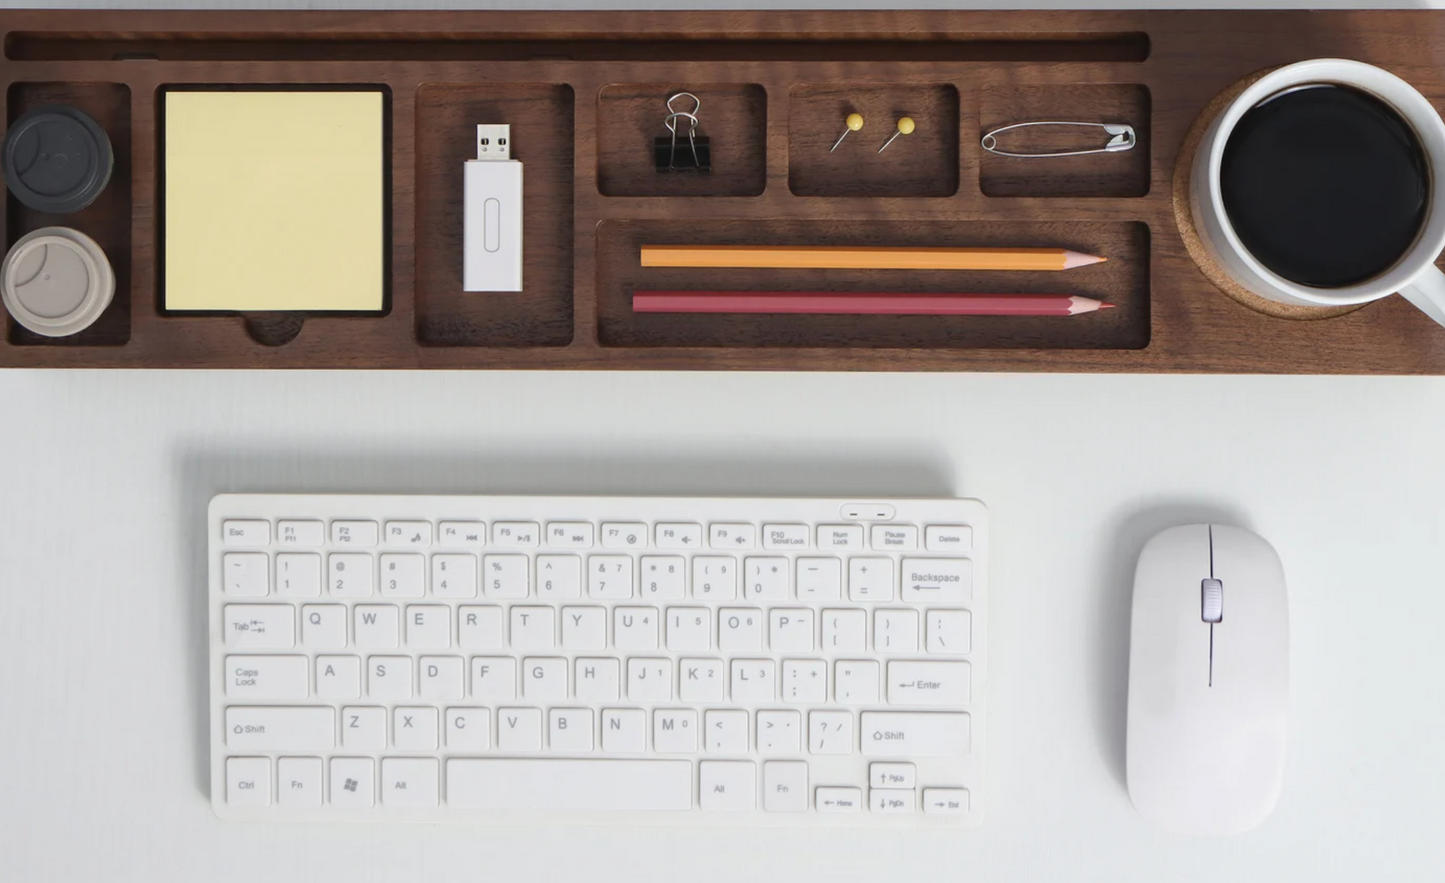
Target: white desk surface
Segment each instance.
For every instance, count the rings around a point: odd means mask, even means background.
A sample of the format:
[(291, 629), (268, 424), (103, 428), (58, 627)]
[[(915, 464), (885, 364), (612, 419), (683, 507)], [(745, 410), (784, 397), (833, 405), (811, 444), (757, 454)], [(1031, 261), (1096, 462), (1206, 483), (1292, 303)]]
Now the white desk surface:
[[(1445, 865), (1445, 644), (1445, 583), (1438, 553), (1445, 541), (1445, 379), (924, 375), (54, 372), (4, 371), (0, 378), (0, 876), (7, 883), (90, 881), (585, 881), (592, 883), (787, 881), (1398, 881), (1434, 879)], [(994, 516), (988, 818), (983, 828), (964, 832), (749, 829), (504, 828), (221, 824), (210, 812), (206, 782), (204, 510), (215, 492), (258, 491), (959, 494), (986, 500)], [(1275, 544), (1285, 563), (1291, 592), (1293, 683), (1290, 756), (1282, 803), (1261, 828), (1233, 839), (1201, 840), (1156, 834), (1131, 808), (1122, 782), (1130, 583), (1136, 551), (1155, 530), (1193, 520), (1222, 520), (1255, 529)]]

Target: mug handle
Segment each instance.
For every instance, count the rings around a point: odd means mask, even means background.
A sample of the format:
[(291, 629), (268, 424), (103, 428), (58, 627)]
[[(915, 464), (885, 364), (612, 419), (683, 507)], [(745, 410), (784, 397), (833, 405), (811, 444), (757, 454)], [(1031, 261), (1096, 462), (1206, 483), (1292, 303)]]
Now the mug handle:
[(1400, 289), (1399, 293), (1415, 306), (1436, 322), (1445, 327), (1445, 274), (1439, 269), (1432, 266), (1406, 286)]

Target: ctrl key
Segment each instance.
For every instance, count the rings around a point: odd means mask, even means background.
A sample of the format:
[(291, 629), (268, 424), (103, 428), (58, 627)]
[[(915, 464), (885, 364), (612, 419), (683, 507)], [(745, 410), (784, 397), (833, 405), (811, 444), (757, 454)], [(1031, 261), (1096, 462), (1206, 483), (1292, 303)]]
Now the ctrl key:
[(264, 757), (233, 757), (227, 759), (227, 803), (233, 807), (265, 807), (271, 804), (271, 783), (270, 760)]

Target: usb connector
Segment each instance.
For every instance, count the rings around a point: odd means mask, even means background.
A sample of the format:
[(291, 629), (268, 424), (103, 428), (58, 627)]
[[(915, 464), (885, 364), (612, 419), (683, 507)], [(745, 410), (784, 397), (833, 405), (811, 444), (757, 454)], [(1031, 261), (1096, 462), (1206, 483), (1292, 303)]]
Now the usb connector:
[(476, 126), (477, 158), (464, 163), (464, 290), (474, 292), (522, 292), (523, 243), (522, 230), (523, 165), (511, 157), (512, 142), (509, 124)]

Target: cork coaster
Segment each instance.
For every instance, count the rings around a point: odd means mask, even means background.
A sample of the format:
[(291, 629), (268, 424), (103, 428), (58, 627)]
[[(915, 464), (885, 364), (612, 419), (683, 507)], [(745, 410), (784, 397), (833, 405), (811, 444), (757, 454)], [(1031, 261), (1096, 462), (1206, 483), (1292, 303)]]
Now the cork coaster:
[(1340, 316), (1361, 308), (1364, 304), (1329, 307), (1304, 306), (1279, 303), (1256, 295), (1230, 278), (1208, 253), (1194, 225), (1190, 205), (1190, 182), (1194, 157), (1200, 142), (1210, 123), (1241, 93), (1251, 84), (1269, 72), (1274, 68), (1260, 71), (1241, 80), (1217, 96), (1208, 104), (1189, 130), (1180, 149), (1173, 179), (1173, 206), (1175, 219), (1188, 253), (1207, 278), (1225, 294), (1248, 308), (1273, 317), (1298, 320), (1312, 320)]

